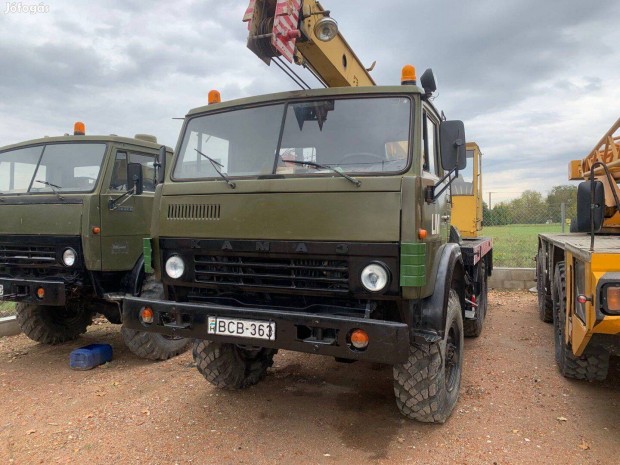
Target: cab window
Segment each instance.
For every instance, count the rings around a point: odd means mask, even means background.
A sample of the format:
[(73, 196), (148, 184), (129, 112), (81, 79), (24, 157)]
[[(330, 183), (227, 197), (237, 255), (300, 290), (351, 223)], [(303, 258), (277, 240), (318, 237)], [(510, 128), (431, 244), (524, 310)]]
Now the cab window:
[(423, 170), (434, 175), (439, 175), (437, 163), (437, 149), (436, 145), (437, 137), (437, 124), (430, 118), (426, 112), (424, 112), (423, 119)]
[(143, 185), (144, 192), (154, 192), (155, 188), (154, 177), (154, 170), (155, 156), (139, 153), (119, 151), (116, 155), (110, 186), (110, 190), (123, 191), (127, 191), (127, 167), (128, 163), (138, 163), (142, 165)]

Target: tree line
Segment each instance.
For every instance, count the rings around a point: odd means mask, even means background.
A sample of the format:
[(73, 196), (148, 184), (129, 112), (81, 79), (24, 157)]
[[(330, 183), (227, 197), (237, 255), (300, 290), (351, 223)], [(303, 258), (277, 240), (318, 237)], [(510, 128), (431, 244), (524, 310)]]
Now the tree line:
[(566, 218), (570, 219), (576, 217), (576, 210), (577, 186), (561, 185), (552, 188), (546, 197), (537, 191), (531, 190), (524, 191), (518, 198), (493, 205), (491, 209), (483, 201), (483, 222), (485, 226), (493, 226), (513, 224), (533, 224), (556, 223), (561, 222), (561, 204), (565, 203)]

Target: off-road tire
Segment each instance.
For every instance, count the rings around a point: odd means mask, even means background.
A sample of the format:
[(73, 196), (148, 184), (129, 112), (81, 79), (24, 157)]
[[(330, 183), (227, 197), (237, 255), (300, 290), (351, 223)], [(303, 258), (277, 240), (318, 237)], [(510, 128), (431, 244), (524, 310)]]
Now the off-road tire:
[(410, 345), (408, 361), (395, 365), (393, 369), (396, 403), (402, 414), (412, 419), (423, 422), (444, 423), (450, 415), (457, 401), (461, 382), (464, 343), (462, 310), (459, 298), (455, 290), (451, 290), (449, 296), (446, 323), (446, 329), (444, 339), (435, 343)]
[(554, 311), (555, 355), (559, 370), (562, 375), (568, 378), (592, 381), (601, 381), (606, 379), (608, 371), (610, 354), (603, 349), (597, 348), (587, 348), (583, 355), (578, 357), (573, 354), (571, 346), (565, 342), (564, 334), (566, 319), (566, 287), (565, 266), (564, 262), (560, 262), (556, 265), (553, 292)]
[[(152, 332), (139, 331), (127, 328), (124, 325), (121, 329), (121, 334), (124, 341), (129, 350), (136, 355), (141, 358), (158, 361), (167, 359), (185, 352), (189, 347), (191, 340), (186, 338), (175, 338)], [(145, 298), (163, 300), (164, 293), (162, 284), (156, 280), (155, 276), (149, 276), (144, 281), (142, 287), (140, 296)]]
[(553, 322), (553, 301), (551, 291), (546, 289), (546, 281), (544, 271), (545, 268), (544, 263), (545, 258), (542, 247), (538, 253), (536, 260), (536, 275), (539, 317), (542, 321), (548, 323)]
[(226, 344), (203, 340), (195, 340), (193, 348), (193, 357), (198, 370), (209, 382), (219, 388), (231, 390), (243, 389), (256, 384), (266, 376), (267, 370), (273, 363), (273, 357), (277, 351), (269, 348), (245, 349), (234, 344), (224, 343)]
[(92, 322), (93, 313), (83, 305), (76, 303), (70, 303), (63, 307), (59, 306), (39, 305), (27, 303), (16, 303), (16, 319), (23, 333), (36, 342), (53, 345), (75, 340), (80, 335), (86, 332), (87, 328)]
[(481, 334), (488, 307), (488, 292), (486, 267), (483, 259), (480, 263), (480, 268), (479, 273), (482, 280), (480, 293), (477, 297), (477, 302), (478, 306), (476, 310), (476, 319), (464, 319), (463, 323), (464, 329), (464, 337), (477, 337)]

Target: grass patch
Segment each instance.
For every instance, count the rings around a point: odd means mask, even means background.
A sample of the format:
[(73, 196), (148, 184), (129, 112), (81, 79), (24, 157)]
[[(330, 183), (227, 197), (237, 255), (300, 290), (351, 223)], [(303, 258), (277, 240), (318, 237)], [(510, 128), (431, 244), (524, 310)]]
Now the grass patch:
[(535, 267), (535, 263), (533, 259), (536, 256), (538, 244), (537, 238), (539, 233), (561, 233), (561, 223), (553, 224), (541, 224), (525, 225), (521, 224), (501, 226), (495, 226), (483, 227), (482, 236), (493, 237), (493, 260), (494, 266), (505, 267), (520, 267), (531, 268)]
[(0, 317), (4, 317), (11, 316), (15, 314), (15, 303), (13, 302), (0, 302)]

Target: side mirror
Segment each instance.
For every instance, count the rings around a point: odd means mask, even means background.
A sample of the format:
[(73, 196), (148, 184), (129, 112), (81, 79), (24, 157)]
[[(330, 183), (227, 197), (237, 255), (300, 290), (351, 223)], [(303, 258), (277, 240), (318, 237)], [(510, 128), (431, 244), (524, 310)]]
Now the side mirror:
[[(577, 232), (590, 232), (591, 223), (590, 220), (590, 214), (593, 214), (594, 224), (594, 232), (600, 231), (604, 218), (605, 196), (603, 183), (599, 181), (586, 181), (579, 184), (577, 195)], [(592, 194), (594, 194), (594, 204), (592, 207)]]
[(135, 195), (141, 195), (143, 192), (143, 180), (142, 165), (139, 163), (129, 163), (127, 166), (127, 176), (128, 190), (131, 190), (135, 188)]
[(444, 121), (440, 123), (440, 140), (441, 160), (442, 168), (448, 172), (456, 168), (460, 170), (465, 168), (467, 163), (466, 156), (466, 146), (465, 131), (463, 122), (458, 120)]
[(155, 162), (155, 186), (164, 182), (166, 167), (166, 146), (160, 146), (159, 153)]

